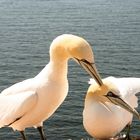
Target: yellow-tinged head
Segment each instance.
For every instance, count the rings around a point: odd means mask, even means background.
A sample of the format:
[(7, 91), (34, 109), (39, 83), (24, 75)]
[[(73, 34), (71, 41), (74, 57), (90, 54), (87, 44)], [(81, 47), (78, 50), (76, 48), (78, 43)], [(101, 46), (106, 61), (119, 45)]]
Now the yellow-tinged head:
[(114, 86), (116, 85), (114, 85), (110, 82), (103, 80), (102, 79), (103, 83), (100, 87), (99, 83), (98, 85), (95, 80), (91, 79), (91, 81), (89, 83), (91, 84), (88, 89), (87, 93), (86, 98), (88, 98), (88, 100), (90, 99), (97, 100), (101, 100), (105, 102), (106, 101), (108, 101), (108, 97), (107, 99), (106, 96), (109, 92), (118, 93), (117, 88)]
[(103, 84), (100, 86), (93, 80), (90, 81), (91, 84), (87, 92), (86, 100), (85, 102), (97, 100), (95, 101), (99, 102), (97, 101), (106, 102), (110, 102), (123, 108), (128, 111), (134, 115), (139, 119), (140, 119), (140, 117), (139, 113), (126, 102), (118, 95), (120, 95), (119, 90), (112, 82), (105, 80), (103, 80)]
[(80, 37), (74, 35), (68, 34), (64, 34), (59, 36), (55, 39), (54, 39), (50, 47), (50, 60), (53, 61), (57, 62), (60, 61), (66, 61), (71, 58), (72, 58), (82, 66), (91, 76), (95, 78), (99, 85), (102, 85), (102, 81), (97, 71), (95, 66), (94, 57), (91, 47), (88, 42), (84, 39)]
[(113, 92), (117, 94), (119, 93), (119, 92), (116, 86), (112, 83), (111, 82), (104, 79), (103, 81), (102, 79), (103, 83), (101, 86), (97, 84), (95, 80), (91, 79), (91, 81), (89, 83), (91, 84), (88, 89), (87, 94), (91, 93), (98, 96), (103, 95), (107, 95), (109, 91), (110, 92)]
[(61, 35), (54, 39), (51, 45), (50, 50), (50, 54), (52, 59), (59, 59), (57, 58), (62, 59), (76, 58), (80, 60), (83, 59), (84, 59), (91, 63), (94, 63), (94, 58), (92, 50), (90, 46), (87, 41), (80, 37), (74, 35), (68, 34), (65, 34)]

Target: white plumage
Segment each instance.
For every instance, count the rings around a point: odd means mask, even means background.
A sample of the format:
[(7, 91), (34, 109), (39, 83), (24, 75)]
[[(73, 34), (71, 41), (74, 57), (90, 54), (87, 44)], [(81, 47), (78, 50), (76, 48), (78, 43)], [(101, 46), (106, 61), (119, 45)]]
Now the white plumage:
[(96, 80), (98, 81), (98, 75), (96, 69), (94, 65), (94, 57), (90, 46), (87, 41), (80, 37), (67, 34), (63, 34), (65, 35), (58, 36), (52, 43), (50, 47), (50, 61), (45, 67), (38, 75), (33, 78), (25, 80), (10, 87), (4, 90), (0, 95), (0, 127), (8, 126), (16, 130), (20, 131), (24, 139), (26, 139), (23, 132), (25, 128), (30, 127), (35, 127), (39, 128), (39, 131), (41, 135), (42, 139), (45, 139), (42, 129), (43, 122), (51, 116), (62, 103), (66, 97), (68, 92), (67, 68), (67, 63), (70, 58), (72, 58), (78, 62), (84, 69), (93, 76), (96, 76)]
[[(124, 129), (126, 125), (131, 124), (133, 116), (133, 112), (139, 119), (139, 115), (134, 108), (138, 107), (138, 99), (135, 94), (139, 92), (140, 92), (140, 78), (121, 78), (109, 77), (104, 79), (103, 80), (103, 85), (101, 86), (97, 85), (95, 81), (92, 78), (89, 83), (91, 84), (91, 85), (88, 90), (85, 101), (85, 105), (83, 113), (83, 123), (85, 128), (90, 135), (96, 138), (110, 138), (115, 136)], [(118, 101), (118, 105), (114, 105), (107, 97), (108, 92), (112, 92), (119, 97), (128, 104), (130, 105), (132, 113), (129, 113), (130, 109), (126, 110), (119, 106), (119, 102)]]

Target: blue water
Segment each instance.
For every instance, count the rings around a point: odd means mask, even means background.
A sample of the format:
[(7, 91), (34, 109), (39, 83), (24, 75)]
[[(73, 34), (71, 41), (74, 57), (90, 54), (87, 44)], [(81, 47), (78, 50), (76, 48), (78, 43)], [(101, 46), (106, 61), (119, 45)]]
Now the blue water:
[[(53, 39), (57, 36), (64, 33), (72, 33), (84, 37), (92, 46), (94, 51), (97, 67), (102, 77), (103, 78), (109, 76), (124, 77), (129, 76), (140, 77), (140, 0), (68, 0), (0, 0), (0, 88), (1, 92), (5, 88), (17, 82), (34, 76), (49, 62), (49, 46)], [(91, 138), (84, 129), (82, 123), (82, 113), (85, 94), (88, 87), (87, 81), (89, 80), (89, 76), (73, 61), (69, 61), (69, 75), (68, 75), (70, 86), (69, 94), (65, 101), (51, 118), (45, 122), (44, 130), (48, 140), (78, 140)], [(2, 128), (0, 131), (0, 140), (11, 140), (18, 139), (20, 136), (18, 132), (14, 132), (9, 128)], [(140, 122), (135, 118), (132, 125), (131, 134), (134, 135), (140, 135)], [(29, 140), (38, 140), (39, 136), (38, 132), (31, 128), (26, 130)], [(140, 106), (138, 110), (140, 113)]]

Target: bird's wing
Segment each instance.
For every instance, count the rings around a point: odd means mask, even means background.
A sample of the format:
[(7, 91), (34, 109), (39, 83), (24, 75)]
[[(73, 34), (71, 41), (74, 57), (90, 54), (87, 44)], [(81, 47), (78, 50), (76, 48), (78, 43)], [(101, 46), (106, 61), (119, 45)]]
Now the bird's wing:
[(28, 79), (21, 82), (17, 83), (13, 85), (8, 88), (4, 89), (1, 93), (3, 95), (8, 95), (17, 94), (25, 92), (26, 93), (28, 91), (34, 91), (36, 88), (37, 82), (33, 77), (32, 79)]
[(140, 92), (140, 78), (134, 78), (130, 77), (126, 78), (122, 78), (108, 77), (108, 81), (109, 80), (112, 82), (118, 87), (120, 92), (120, 97), (121, 95), (122, 99), (126, 100), (132, 107), (137, 107), (138, 105), (137, 100), (138, 100), (136, 96), (134, 95)]
[(28, 92), (17, 94), (12, 94), (7, 96), (5, 95), (0, 95), (0, 127), (2, 127), (6, 125), (10, 125), (11, 124), (17, 120), (22, 117), (30, 110), (34, 107), (37, 102), (37, 94), (33, 91), (28, 91)]

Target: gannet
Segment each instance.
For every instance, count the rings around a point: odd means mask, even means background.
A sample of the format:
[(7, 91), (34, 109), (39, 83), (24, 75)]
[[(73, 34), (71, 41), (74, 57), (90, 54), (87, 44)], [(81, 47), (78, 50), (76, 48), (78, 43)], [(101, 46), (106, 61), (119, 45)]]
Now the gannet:
[(97, 83), (96, 83), (94, 79), (91, 79), (89, 83), (91, 84), (88, 89), (85, 100), (84, 108), (83, 113), (83, 124), (87, 132), (93, 137), (99, 139), (107, 139), (115, 137), (115, 136), (123, 130), (126, 126), (130, 126), (130, 125), (132, 121), (133, 115), (140, 119), (140, 115), (139, 114), (135, 109), (138, 105), (138, 100), (135, 94), (139, 92), (140, 92), (140, 78), (122, 78), (108, 77), (102, 80), (103, 81), (101, 86)]
[(43, 122), (49, 118), (63, 102), (66, 97), (68, 93), (68, 81), (67, 77), (68, 67), (68, 61), (71, 57), (86, 70), (91, 76), (95, 78), (97, 82), (101, 85), (102, 83), (101, 79), (96, 69), (94, 59), (93, 53), (91, 47), (88, 42), (84, 39), (80, 37), (74, 35), (68, 34), (64, 34), (55, 38), (50, 46), (50, 60), (48, 64), (44, 68), (41, 72), (34, 77), (20, 82), (15, 84), (8, 88), (2, 91), (0, 95), (0, 128), (6, 126), (11, 127), (15, 130), (21, 132), (23, 139), (26, 140), (26, 137), (24, 133), (25, 128), (34, 127), (38, 129), (40, 133), (42, 140), (46, 140), (45, 139), (44, 133), (42, 128), (43, 126)]

